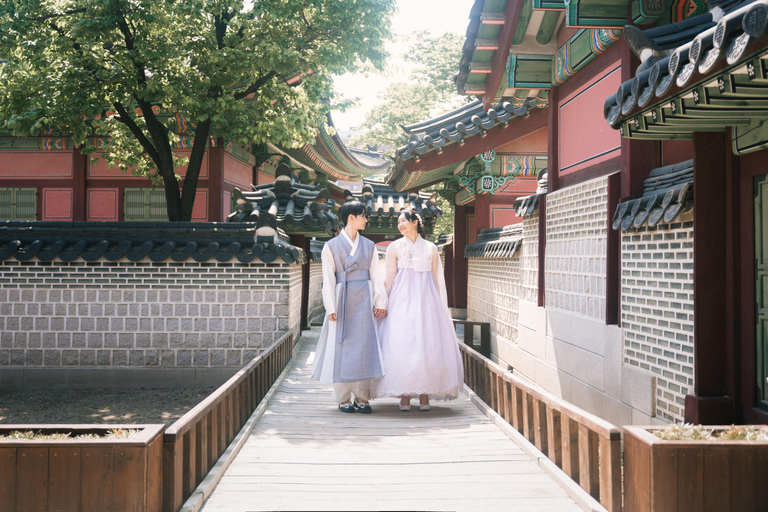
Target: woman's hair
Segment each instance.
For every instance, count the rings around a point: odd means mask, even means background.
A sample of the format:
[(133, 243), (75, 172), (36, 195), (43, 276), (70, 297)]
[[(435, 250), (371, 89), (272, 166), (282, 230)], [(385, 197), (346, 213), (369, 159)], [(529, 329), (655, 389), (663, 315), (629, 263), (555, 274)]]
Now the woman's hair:
[(415, 221), (417, 222), (417, 231), (422, 237), (426, 238), (421, 217), (416, 211), (413, 207), (401, 210), (400, 215), (404, 216), (406, 220), (410, 222)]
[(366, 207), (359, 201), (355, 200), (351, 200), (346, 202), (340, 207), (339, 212), (340, 219), (343, 225), (346, 226), (348, 219), (348, 215), (353, 215), (358, 216), (366, 213)]

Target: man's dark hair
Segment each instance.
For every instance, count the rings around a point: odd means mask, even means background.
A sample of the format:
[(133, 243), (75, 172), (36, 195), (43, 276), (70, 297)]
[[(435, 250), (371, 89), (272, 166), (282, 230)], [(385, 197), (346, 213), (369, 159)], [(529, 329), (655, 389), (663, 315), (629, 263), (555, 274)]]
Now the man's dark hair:
[(348, 215), (353, 215), (358, 216), (366, 213), (366, 207), (361, 202), (356, 200), (355, 200), (345, 202), (340, 208), (339, 211), (339, 216), (341, 221), (344, 226), (346, 226), (348, 219)]

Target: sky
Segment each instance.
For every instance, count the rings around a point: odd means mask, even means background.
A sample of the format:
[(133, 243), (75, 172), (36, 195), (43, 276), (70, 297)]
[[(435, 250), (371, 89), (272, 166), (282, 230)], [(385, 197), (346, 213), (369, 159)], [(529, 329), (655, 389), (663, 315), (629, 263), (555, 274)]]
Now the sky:
[(398, 37), (398, 41), (389, 44), (387, 48), (391, 55), (390, 72), (388, 76), (373, 74), (367, 76), (350, 74), (334, 77), (335, 88), (347, 98), (360, 97), (360, 107), (343, 113), (332, 112), (333, 123), (339, 131), (349, 130), (362, 123), (366, 114), (377, 102), (377, 94), (384, 90), (389, 83), (407, 80), (409, 71), (403, 64), (402, 55), (409, 47), (403, 37), (424, 29), (436, 36), (450, 31), (464, 36), (469, 22), (468, 16), (474, 0), (398, 0), (398, 12), (393, 19), (393, 31)]

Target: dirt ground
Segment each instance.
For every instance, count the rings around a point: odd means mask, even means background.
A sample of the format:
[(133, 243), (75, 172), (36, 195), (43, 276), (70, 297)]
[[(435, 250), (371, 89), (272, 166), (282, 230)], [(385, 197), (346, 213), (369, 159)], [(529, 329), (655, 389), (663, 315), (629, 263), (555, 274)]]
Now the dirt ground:
[(0, 390), (0, 425), (15, 424), (153, 424), (162, 423), (169, 425), (213, 392), (215, 388), (161, 389), (99, 390), (62, 390), (10, 391)]

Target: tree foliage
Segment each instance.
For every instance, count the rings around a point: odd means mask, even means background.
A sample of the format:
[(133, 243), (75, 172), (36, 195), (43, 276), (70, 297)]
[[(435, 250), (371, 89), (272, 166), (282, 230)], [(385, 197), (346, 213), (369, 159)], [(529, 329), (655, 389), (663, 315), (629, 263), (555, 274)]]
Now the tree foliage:
[[(334, 100), (331, 75), (352, 72), (370, 65), (382, 69), (387, 57), (382, 45), (390, 36), (390, 20), (395, 0), (127, 0), (4, 0), (0, 5), (0, 57), (8, 62), (0, 66), (0, 129), (19, 135), (39, 135), (56, 126), (89, 152), (93, 148), (87, 142), (95, 135), (109, 138), (104, 156), (107, 161), (164, 184), (170, 220), (189, 220), (206, 145), (211, 138), (245, 144), (269, 142), (293, 146), (312, 140), (320, 116), (330, 109)], [(182, 186), (173, 168), (181, 163), (171, 151), (180, 141), (175, 116), (180, 116), (192, 125), (186, 135), (194, 138)], [(289, 85), (288, 80), (303, 72), (300, 86)]]
[(396, 82), (388, 86), (379, 96), (381, 102), (372, 108), (366, 115), (365, 120), (359, 128), (367, 131), (352, 143), (363, 142), (374, 145), (398, 147), (407, 143), (408, 135), (401, 127), (422, 121), (454, 109), (464, 103), (468, 102), (470, 98), (458, 94), (453, 78), (458, 68), (464, 38), (456, 34), (446, 33), (439, 36), (433, 36), (428, 32), (423, 31), (415, 34), (408, 51), (404, 56), (405, 61), (413, 65), (408, 82)]

